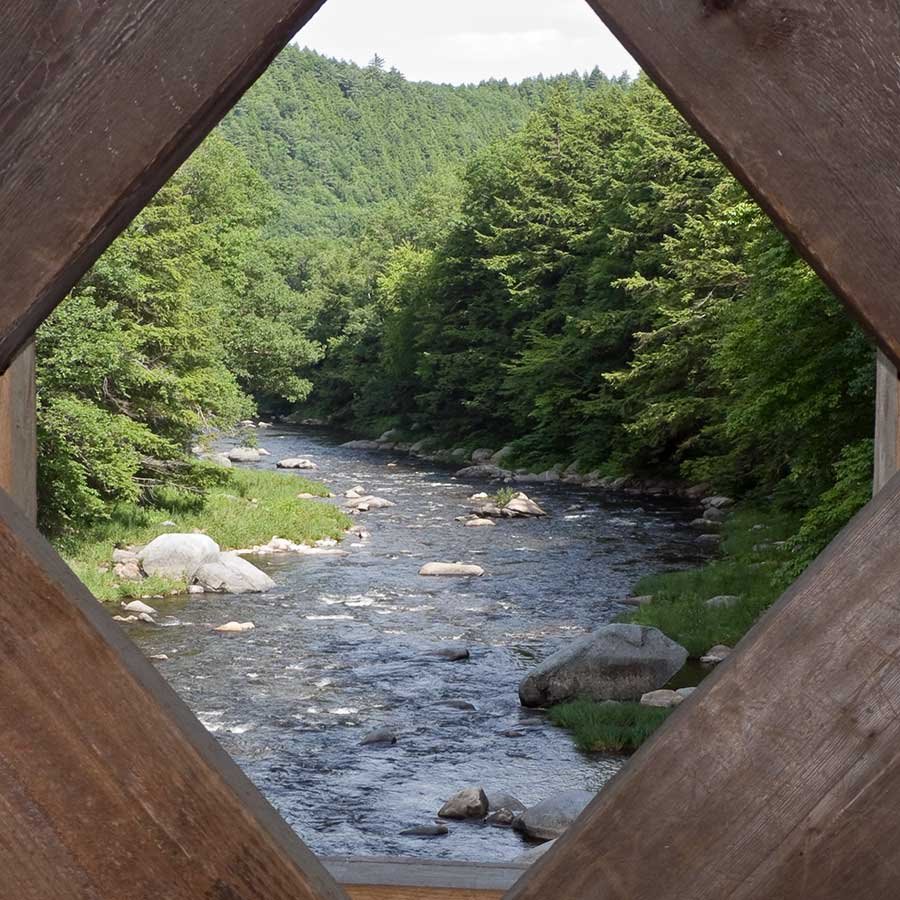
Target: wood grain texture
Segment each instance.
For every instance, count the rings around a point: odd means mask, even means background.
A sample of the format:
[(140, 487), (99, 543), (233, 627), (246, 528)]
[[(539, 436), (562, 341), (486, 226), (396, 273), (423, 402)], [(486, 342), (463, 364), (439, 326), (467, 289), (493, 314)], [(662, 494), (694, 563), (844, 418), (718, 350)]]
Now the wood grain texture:
[(320, 0), (72, 0), (6, 0), (0, 42), (0, 230), (4, 237), (0, 248), (0, 372), (79, 277), (150, 198), (318, 7)]
[(900, 26), (900, 4), (881, 0), (587, 0), (663, 90), (694, 125), (880, 345), (895, 365), (900, 364), (900, 305), (896, 296), (900, 277), (900, 146), (895, 129), (900, 116), (900, 79), (896, 56)]
[(738, 646), (740, 650), (714, 671), (590, 806), (583, 817), (507, 896), (513, 900), (672, 900), (845, 900), (849, 897), (890, 898), (897, 896), (900, 832), (900, 566), (900, 474), (883, 489)]
[(504, 894), (526, 871), (527, 866), (511, 863), (479, 863), (403, 858), (324, 858), (322, 862), (335, 879), (344, 886), (352, 900), (500, 900)]
[(900, 468), (900, 383), (896, 367), (879, 351), (877, 355), (875, 437), (873, 495), (878, 493), (890, 479)]
[(0, 900), (337, 900), (347, 897), (115, 624), (6, 496), (0, 492), (0, 871)]
[(35, 360), (35, 345), (31, 340), (16, 357), (7, 371), (0, 379), (0, 489), (5, 490), (30, 522), (34, 524), (37, 518), (37, 450), (36, 427)]

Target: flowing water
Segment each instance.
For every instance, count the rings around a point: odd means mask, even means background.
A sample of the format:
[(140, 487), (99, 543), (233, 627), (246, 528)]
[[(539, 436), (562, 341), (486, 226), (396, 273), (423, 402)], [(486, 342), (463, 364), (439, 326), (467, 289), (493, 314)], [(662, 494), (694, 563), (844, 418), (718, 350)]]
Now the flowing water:
[[(687, 525), (694, 511), (670, 502), (604, 494), (558, 484), (524, 487), (550, 514), (545, 520), (507, 519), (492, 528), (466, 528), (454, 519), (468, 510), (467, 497), (478, 490), (496, 491), (496, 484), (454, 478), (450, 470), (407, 457), (340, 447), (343, 437), (320, 428), (259, 431), (260, 443), (274, 454), (258, 465), (272, 468), (280, 457), (309, 456), (320, 466), (314, 474), (338, 495), (357, 484), (397, 505), (359, 516), (372, 537), (345, 539), (346, 557), (313, 557), (290, 554), (254, 560), (277, 581), (278, 589), (264, 595), (183, 597), (155, 603), (174, 626), (131, 628), (130, 633), (147, 654), (168, 654), (159, 670), (311, 848), (325, 855), (399, 855), (494, 861), (514, 858), (527, 847), (515, 832), (478, 823), (451, 823), (449, 836), (427, 839), (400, 836), (405, 827), (431, 823), (443, 800), (458, 789), (475, 784), (512, 793), (528, 805), (564, 789), (598, 790), (623, 764), (622, 758), (579, 754), (568, 735), (548, 723), (542, 713), (519, 707), (516, 686), (529, 667), (561, 644), (610, 620), (624, 608), (616, 603), (642, 574), (697, 563), (697, 547)], [(475, 562), (487, 570), (483, 578), (420, 578), (418, 568), (430, 560)], [(359, 746), (363, 735), (387, 727), (399, 736), (394, 746)], [(461, 643), (472, 653), (468, 661), (452, 662), (430, 655), (435, 648)], [(209, 627), (231, 620), (255, 622), (256, 630), (238, 635), (215, 634)], [(457, 709), (451, 701), (465, 701), (475, 709)]]

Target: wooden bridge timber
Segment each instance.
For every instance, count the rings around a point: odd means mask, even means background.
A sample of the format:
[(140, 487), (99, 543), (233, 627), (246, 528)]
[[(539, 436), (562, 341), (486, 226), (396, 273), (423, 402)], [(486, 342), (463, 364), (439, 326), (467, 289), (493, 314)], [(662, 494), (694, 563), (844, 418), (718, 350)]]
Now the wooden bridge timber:
[[(870, 333), (882, 353), (878, 494), (599, 797), (564, 838), (521, 878), (507, 867), (317, 860), (267, 804), (34, 529), (28, 442), (29, 357), (20, 357), (0, 390), (5, 421), (20, 435), (0, 449), (0, 575), (0, 900), (338, 900), (450, 900), (699, 900), (895, 898), (900, 855), (900, 475), (889, 478), (899, 459), (896, 367), (900, 361), (900, 150), (900, 70), (896, 61), (900, 6), (876, 0), (588, 0)], [(319, 6), (322, 0), (7, 0), (0, 49), (0, 371), (10, 365), (54, 306)]]

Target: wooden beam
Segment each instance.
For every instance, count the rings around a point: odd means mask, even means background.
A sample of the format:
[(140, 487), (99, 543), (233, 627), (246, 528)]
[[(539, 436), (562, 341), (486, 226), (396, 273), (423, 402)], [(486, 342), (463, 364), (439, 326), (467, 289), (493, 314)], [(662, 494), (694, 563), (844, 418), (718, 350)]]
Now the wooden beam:
[(739, 650), (715, 671), (601, 793), (581, 819), (508, 895), (513, 900), (749, 900), (753, 898), (844, 900), (849, 896), (884, 898), (896, 896), (900, 816), (900, 714), (896, 700), (900, 689), (900, 474), (888, 484), (738, 646)]
[(0, 491), (0, 736), (0, 896), (5, 900), (338, 900), (347, 896), (261, 796), (50, 547), (27, 522), (9, 498)]
[(900, 109), (900, 85), (896, 58), (900, 6), (881, 0), (673, 0), (587, 0), (638, 61), (751, 192), (896, 365), (900, 364), (900, 305), (896, 298), (900, 252), (900, 147), (895, 129)]
[(0, 489), (5, 490), (32, 524), (37, 520), (37, 459), (35, 385), (35, 345), (31, 340), (15, 359), (5, 374), (0, 377)]
[(337, 881), (344, 886), (352, 900), (501, 900), (506, 890), (513, 885), (526, 870), (526, 866), (513, 863), (479, 863), (401, 858), (369, 858), (324, 858), (323, 863)]
[(0, 373), (68, 290), (204, 137), (323, 1), (309, 0), (94, 0), (61, 3), (9, 0), (3, 6), (3, 39), (0, 43), (0, 195), (0, 273)]
[(877, 355), (876, 372), (876, 411), (873, 495), (878, 493), (896, 472), (900, 470), (900, 383), (896, 367), (879, 351)]

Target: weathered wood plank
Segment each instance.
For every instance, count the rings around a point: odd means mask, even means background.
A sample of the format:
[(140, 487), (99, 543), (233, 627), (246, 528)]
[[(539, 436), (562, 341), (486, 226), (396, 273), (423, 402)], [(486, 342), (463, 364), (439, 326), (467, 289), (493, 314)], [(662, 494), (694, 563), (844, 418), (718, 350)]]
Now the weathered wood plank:
[(900, 362), (900, 305), (896, 298), (900, 252), (900, 144), (895, 133), (900, 115), (900, 81), (896, 62), (897, 36), (900, 31), (900, 4), (880, 0), (639, 0), (588, 0), (628, 49), (750, 190), (896, 365)]
[(513, 900), (703, 900), (888, 898), (896, 895), (900, 816), (900, 714), (896, 700), (900, 682), (900, 474), (882, 490), (740, 644), (740, 651), (719, 667), (590, 806), (586, 814), (508, 895)]
[(337, 881), (344, 886), (352, 900), (499, 900), (526, 870), (526, 866), (510, 863), (493, 864), (402, 858), (370, 858), (324, 858), (323, 864)]
[(0, 197), (0, 273), (0, 372), (85, 270), (157, 190), (323, 1), (319, 0), (137, 0), (83, 0), (67, 3), (9, 0), (4, 4), (0, 57)]
[(5, 900), (160, 900), (339, 900), (346, 895), (271, 808), (117, 626), (19, 512), (9, 498), (0, 492), (0, 735), (0, 899)]
[(876, 382), (876, 410), (873, 495), (878, 493), (882, 488), (900, 468), (900, 384), (896, 367), (879, 351), (877, 355)]
[(37, 520), (37, 460), (35, 374), (35, 346), (33, 340), (23, 348), (4, 375), (0, 377), (0, 489), (6, 491), (32, 524)]

